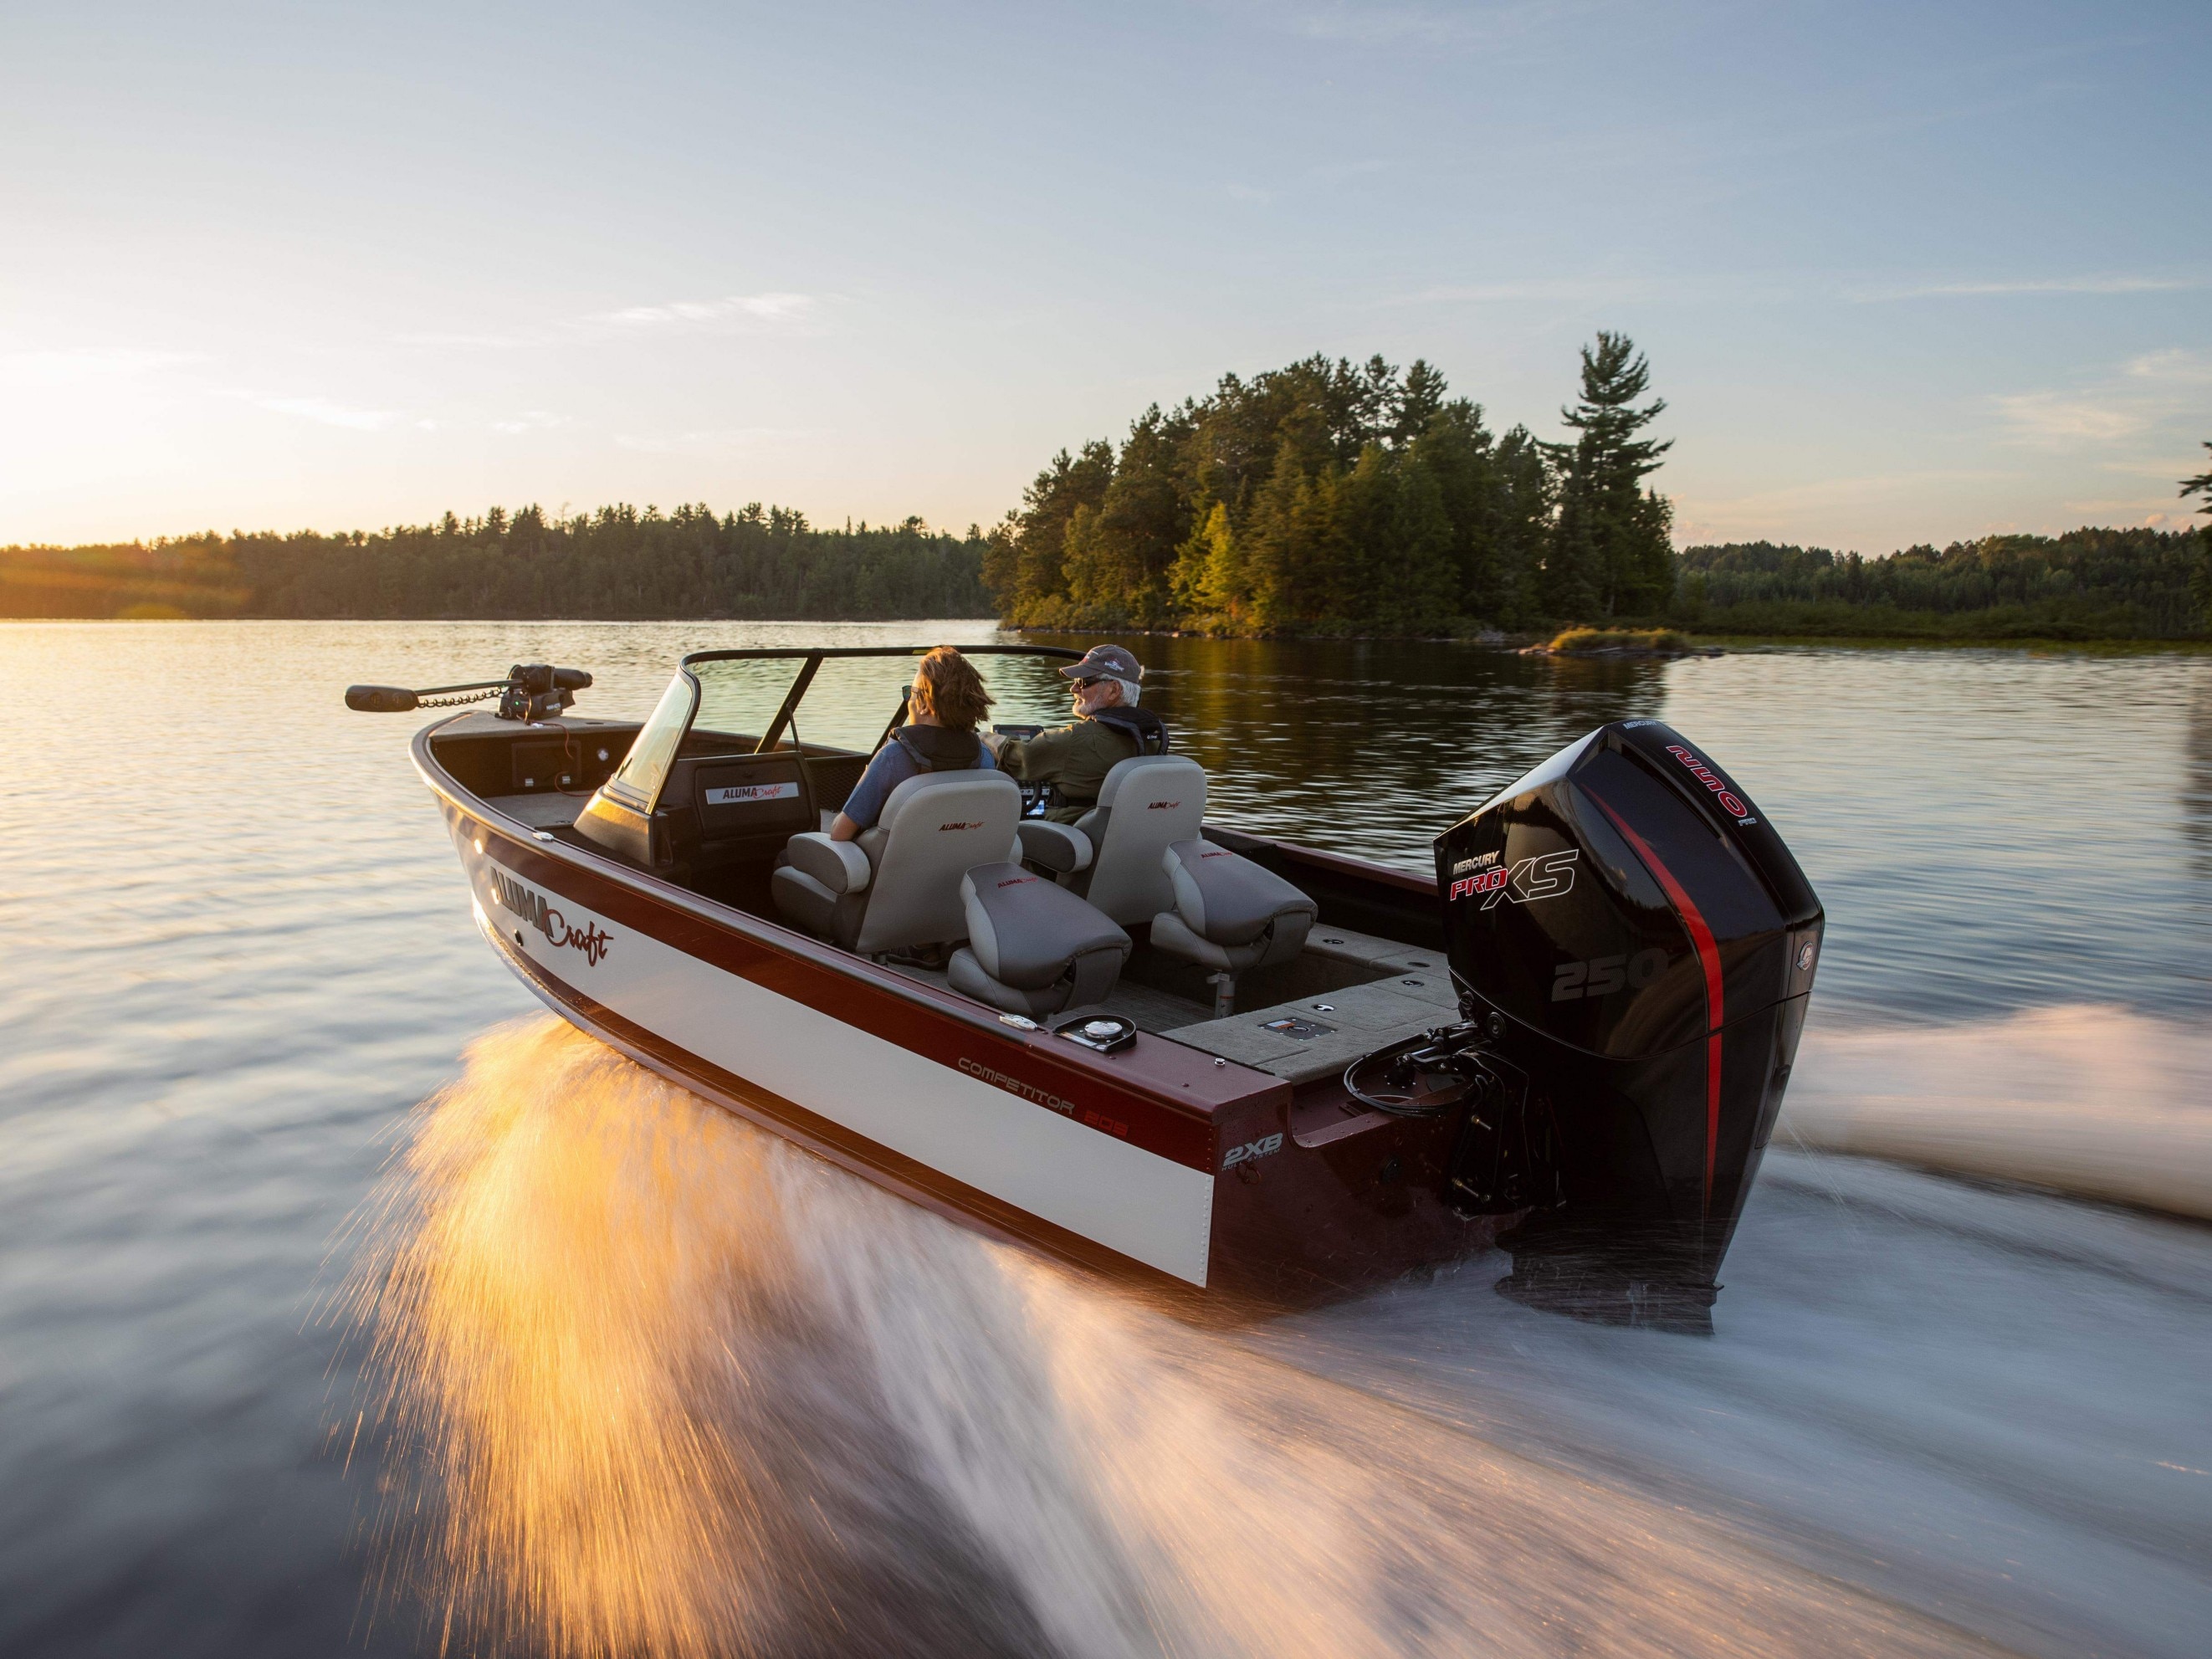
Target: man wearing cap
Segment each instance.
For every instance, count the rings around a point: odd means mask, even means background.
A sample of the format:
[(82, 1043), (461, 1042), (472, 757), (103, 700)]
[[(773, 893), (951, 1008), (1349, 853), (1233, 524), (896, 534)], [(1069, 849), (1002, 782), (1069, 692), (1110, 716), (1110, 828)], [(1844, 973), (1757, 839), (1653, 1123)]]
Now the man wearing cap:
[(1018, 781), (1050, 785), (1048, 819), (1072, 823), (1094, 807), (1107, 773), (1117, 763), (1141, 753), (1165, 753), (1170, 746), (1167, 727), (1154, 712), (1137, 707), (1143, 668), (1127, 648), (1109, 644), (1095, 647), (1080, 660), (1059, 671), (1073, 683), (1074, 722), (1021, 740), (992, 733), (984, 738), (1001, 767)]

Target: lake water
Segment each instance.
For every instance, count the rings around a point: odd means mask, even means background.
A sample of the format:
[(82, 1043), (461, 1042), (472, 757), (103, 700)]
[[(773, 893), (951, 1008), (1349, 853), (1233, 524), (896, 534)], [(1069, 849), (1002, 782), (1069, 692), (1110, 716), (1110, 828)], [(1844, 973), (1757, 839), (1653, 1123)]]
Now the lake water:
[(979, 626), (252, 624), (0, 627), (0, 678), (26, 756), (0, 855), (0, 1656), (235, 1656), (455, 1650), (960, 1654), (2200, 1652), (2212, 1595), (2212, 1228), (2069, 1193), (2189, 1204), (2212, 1115), (2212, 659), (1796, 648), (1664, 664), (1545, 663), (1443, 646), (1129, 641), (1153, 667), (1146, 692), (1211, 773), (1214, 817), (1423, 868), (1430, 836), (1558, 745), (1606, 719), (1657, 714), (1717, 756), (1789, 840), (1827, 906), (1831, 928), (1792, 1114), (1736, 1240), (1711, 1340), (1595, 1328), (1530, 1312), (1490, 1293), (1503, 1258), (1234, 1336), (1190, 1332), (1085, 1281), (890, 1200), (673, 1091), (549, 1020), (475, 937), (448, 841), (404, 754), (414, 719), (348, 714), (346, 682), (439, 684), (548, 658), (596, 672), (580, 713), (641, 714), (685, 648), (979, 636)]

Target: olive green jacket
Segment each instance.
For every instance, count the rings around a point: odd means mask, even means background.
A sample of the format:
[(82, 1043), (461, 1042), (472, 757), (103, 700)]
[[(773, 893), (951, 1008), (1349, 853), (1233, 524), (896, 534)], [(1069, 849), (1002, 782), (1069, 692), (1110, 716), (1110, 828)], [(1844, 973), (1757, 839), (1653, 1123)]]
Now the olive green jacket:
[(1073, 823), (1094, 807), (1105, 777), (1113, 765), (1139, 752), (1136, 738), (1085, 717), (1068, 726), (1044, 731), (1030, 738), (1008, 741), (998, 754), (1000, 766), (1014, 778), (1029, 783), (1050, 782), (1055, 787), (1056, 801), (1046, 816), (1055, 822)]

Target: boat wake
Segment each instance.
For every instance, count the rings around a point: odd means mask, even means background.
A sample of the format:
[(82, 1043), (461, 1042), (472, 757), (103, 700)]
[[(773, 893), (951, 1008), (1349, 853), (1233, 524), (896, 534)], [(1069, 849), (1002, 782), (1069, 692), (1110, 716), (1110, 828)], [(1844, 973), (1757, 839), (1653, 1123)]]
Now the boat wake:
[(2212, 1219), (2212, 1034), (2112, 1007), (2076, 1006), (2035, 1010), (1972, 1026), (1833, 1033), (1809, 1030), (1778, 1132), (1781, 1144), (1878, 1157), (1934, 1170), (2033, 1184), (2072, 1194)]
[[(1504, 1259), (1478, 1261), (1444, 1281), (1235, 1335), (1193, 1330), (1125, 1296), (890, 1197), (670, 1085), (549, 1018), (481, 1038), (459, 1080), (425, 1104), (375, 1222), (359, 1288), (394, 1449), (381, 1531), (391, 1579), (454, 1648), (559, 1655), (883, 1654), (1245, 1655), (1954, 1653), (2112, 1631), (2094, 1619), (2002, 1609), (1958, 1577), (1900, 1585), (1849, 1570), (1856, 1543), (1817, 1539), (1705, 1472), (1634, 1455), (1643, 1389), (1663, 1418), (1675, 1373), (1729, 1346), (1729, 1299), (1718, 1342), (1571, 1326), (1488, 1295)], [(1785, 1155), (1777, 1192), (1839, 1210), (1835, 1164)], [(1598, 1410), (1574, 1420), (1516, 1405), (1547, 1370), (1553, 1397), (1596, 1374)], [(2206, 1576), (2118, 1585), (2142, 1622)], [(1755, 1259), (1772, 1205), (1755, 1206), (1738, 1254)], [(2146, 1544), (2170, 1571), (2179, 1545)]]

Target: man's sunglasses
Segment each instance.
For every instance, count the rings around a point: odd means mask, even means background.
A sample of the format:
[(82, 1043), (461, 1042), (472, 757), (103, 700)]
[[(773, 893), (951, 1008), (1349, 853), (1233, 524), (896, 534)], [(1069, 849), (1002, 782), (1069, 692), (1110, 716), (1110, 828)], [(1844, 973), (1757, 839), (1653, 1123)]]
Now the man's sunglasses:
[(1098, 684), (1103, 680), (1111, 677), (1104, 676), (1094, 676), (1075, 679), (1073, 683), (1077, 689), (1088, 689)]

